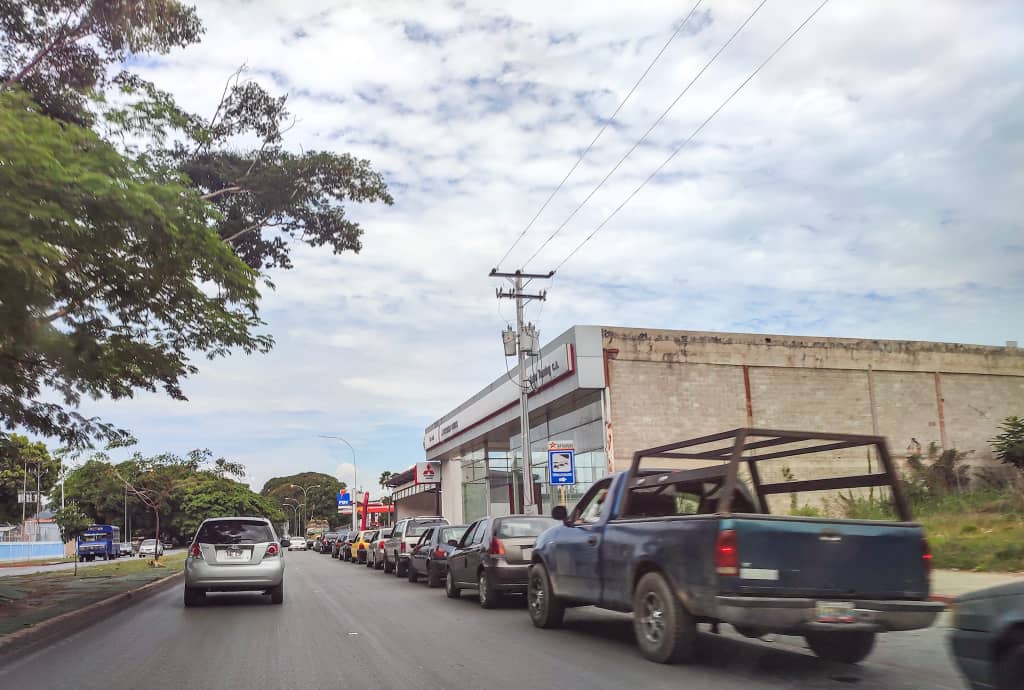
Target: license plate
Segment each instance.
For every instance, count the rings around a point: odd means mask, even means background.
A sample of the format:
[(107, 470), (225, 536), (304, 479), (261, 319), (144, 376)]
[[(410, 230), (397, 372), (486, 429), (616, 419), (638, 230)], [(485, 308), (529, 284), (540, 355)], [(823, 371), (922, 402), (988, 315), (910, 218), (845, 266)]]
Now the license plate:
[(241, 560), (245, 559), (245, 551), (238, 549), (240, 550), (227, 550), (226, 553), (229, 560)]
[(828, 601), (818, 601), (816, 604), (816, 619), (820, 622), (852, 622), (854, 619), (854, 606), (853, 602)]
[(523, 560), (527, 560), (531, 559), (532, 555), (532, 548), (523, 548), (521, 551), (521, 555)]

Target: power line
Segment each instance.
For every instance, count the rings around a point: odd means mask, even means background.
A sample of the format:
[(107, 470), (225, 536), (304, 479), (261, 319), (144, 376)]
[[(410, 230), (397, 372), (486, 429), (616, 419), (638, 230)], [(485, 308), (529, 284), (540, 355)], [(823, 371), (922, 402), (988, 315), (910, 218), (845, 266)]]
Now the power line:
[(630, 193), (620, 205), (613, 211), (558, 264), (554, 270), (558, 270), (570, 259), (626, 205), (631, 201), (633, 197), (670, 163), (678, 153), (696, 137), (705, 127), (780, 51), (808, 24), (830, 0), (823, 0), (813, 12), (762, 62), (747, 77), (656, 169), (634, 190)]
[(756, 7), (710, 59), (650, 126), (640, 138), (619, 160), (606, 175), (537, 249), (523, 265), (524, 270), (529, 264), (566, 226), (575, 216), (603, 186), (618, 169), (664, 119), (696, 82), (747, 25), (769, 0), (762, 0)]
[(698, 0), (668, 39), (611, 115), (604, 123), (598, 132), (532, 218), (498, 262), (497, 269), (504, 262), (530, 229), (565, 183), (581, 163), (604, 132), (640, 85), (668, 47), (685, 26), (690, 18), (704, 0)]

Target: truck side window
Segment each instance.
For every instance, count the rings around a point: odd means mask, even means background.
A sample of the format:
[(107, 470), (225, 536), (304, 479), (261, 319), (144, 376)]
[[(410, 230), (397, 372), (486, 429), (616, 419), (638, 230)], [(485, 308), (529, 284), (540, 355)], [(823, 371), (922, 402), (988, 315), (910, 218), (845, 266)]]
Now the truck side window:
[(608, 502), (611, 480), (607, 479), (597, 483), (574, 510), (573, 524), (593, 524), (599, 521), (606, 510), (610, 509)]

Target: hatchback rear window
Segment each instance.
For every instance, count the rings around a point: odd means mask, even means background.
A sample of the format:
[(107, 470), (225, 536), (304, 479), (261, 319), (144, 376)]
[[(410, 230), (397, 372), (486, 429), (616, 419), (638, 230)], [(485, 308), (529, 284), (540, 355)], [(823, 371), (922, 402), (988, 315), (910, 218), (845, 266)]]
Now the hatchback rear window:
[(553, 519), (544, 517), (524, 517), (522, 518), (506, 518), (498, 521), (497, 537), (502, 538), (523, 538), (536, 537), (551, 527), (561, 523)]
[(266, 523), (255, 521), (228, 520), (217, 521), (204, 523), (197, 536), (196, 541), (205, 544), (243, 544), (262, 543), (274, 541), (273, 531)]
[(466, 526), (455, 527), (445, 528), (442, 532), (439, 542), (446, 544), (449, 540), (460, 540), (464, 534), (467, 528)]

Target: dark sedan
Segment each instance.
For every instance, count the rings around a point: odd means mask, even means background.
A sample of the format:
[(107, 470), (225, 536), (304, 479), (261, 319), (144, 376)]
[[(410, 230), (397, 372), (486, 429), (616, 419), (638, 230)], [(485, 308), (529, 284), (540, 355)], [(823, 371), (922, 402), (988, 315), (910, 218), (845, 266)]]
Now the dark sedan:
[(358, 531), (339, 532), (336, 542), (332, 546), (332, 556), (347, 561), (351, 560), (351, 552), (350, 554), (351, 545), (358, 536)]
[(448, 557), (448, 568), (446, 576), (446, 593), (449, 598), (458, 598), (462, 588), (477, 588), (480, 605), (484, 608), (494, 608), (502, 594), (526, 592), (533, 546), (537, 537), (546, 530), (561, 523), (549, 517), (524, 515), (512, 515), (500, 517), (486, 517), (470, 525), (454, 550)]
[(339, 536), (339, 534), (335, 532), (328, 532), (323, 537), (320, 547), (320, 554), (330, 554), (334, 557), (337, 557), (337, 553), (334, 549), (334, 545)]
[(963, 674), (973, 689), (1019, 690), (1024, 687), (1024, 582), (1015, 582), (974, 592), (957, 598), (953, 605), (953, 630), (950, 638), (954, 655)]
[(409, 582), (416, 583), (420, 577), (425, 577), (429, 587), (439, 587), (444, 580), (447, 570), (447, 557), (456, 548), (449, 543), (453, 541), (457, 543), (466, 532), (467, 525), (436, 525), (428, 527), (410, 554), (410, 560), (407, 576)]

